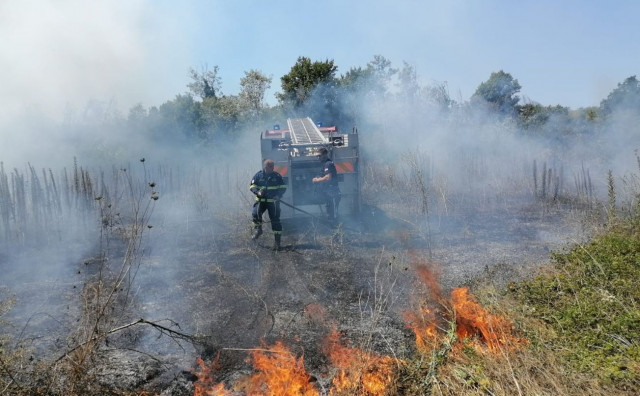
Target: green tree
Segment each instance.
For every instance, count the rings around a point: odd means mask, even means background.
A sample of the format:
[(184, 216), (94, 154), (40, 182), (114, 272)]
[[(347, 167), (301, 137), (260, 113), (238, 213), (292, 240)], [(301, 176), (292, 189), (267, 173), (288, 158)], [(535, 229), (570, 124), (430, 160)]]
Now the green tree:
[(391, 62), (382, 55), (375, 55), (372, 61), (367, 64), (367, 69), (371, 70), (374, 78), (374, 88), (378, 94), (383, 96), (387, 93), (387, 88), (392, 78), (398, 73), (399, 70), (391, 67)]
[(129, 110), (128, 119), (129, 122), (138, 123), (142, 123), (147, 118), (148, 114), (147, 110), (144, 107), (141, 103), (139, 103), (135, 105)]
[(569, 108), (558, 105), (554, 106), (543, 106), (539, 104), (533, 104), (529, 103), (524, 105), (519, 108), (518, 121), (520, 126), (524, 129), (532, 133), (539, 134), (544, 134), (545, 136), (557, 138), (566, 137), (575, 133), (572, 126), (572, 121), (570, 117)]
[(334, 64), (333, 60), (327, 60), (323, 62), (312, 62), (308, 57), (299, 57), (296, 63), (291, 69), (289, 73), (281, 77), (282, 88), (283, 92), (277, 95), (278, 99), (285, 104), (292, 104), (296, 107), (299, 107), (307, 101), (312, 93), (319, 85), (324, 84), (331, 86), (335, 83), (335, 74), (338, 68)]
[(221, 79), (218, 75), (219, 66), (214, 66), (212, 70), (208, 70), (206, 67), (200, 72), (192, 68), (189, 69), (189, 75), (192, 81), (187, 86), (192, 94), (201, 99), (218, 97), (222, 95), (221, 90)]
[(520, 125), (523, 129), (530, 130), (538, 129), (542, 127), (547, 121), (549, 117), (547, 109), (541, 105), (536, 103), (527, 103), (520, 108), (518, 121)]
[(242, 110), (252, 116), (258, 115), (265, 106), (264, 101), (265, 92), (270, 88), (272, 79), (266, 76), (260, 72), (252, 69), (248, 72), (245, 72), (245, 76), (240, 80), (241, 89), (239, 96), (239, 105)]
[(342, 91), (346, 93), (352, 93), (362, 98), (370, 99), (379, 98), (383, 98), (387, 95), (389, 83), (398, 70), (391, 67), (391, 62), (381, 55), (377, 55), (364, 67), (351, 68), (342, 76), (338, 80), (338, 84)]
[(506, 114), (510, 115), (515, 114), (517, 107), (520, 98), (516, 94), (520, 91), (521, 87), (517, 80), (513, 78), (510, 74), (501, 70), (491, 74), (488, 80), (480, 84), (472, 97), (473, 101), (481, 100), (489, 104), (491, 108), (502, 114)]
[(338, 79), (338, 84), (340, 88), (346, 91), (353, 92), (361, 92), (367, 89), (367, 88), (373, 79), (373, 70), (369, 68), (353, 67)]
[(333, 121), (343, 125), (362, 125), (363, 120), (360, 117), (360, 110), (362, 105), (373, 106), (378, 102), (385, 100), (392, 77), (397, 73), (397, 69), (392, 69), (390, 61), (380, 55), (376, 55), (365, 67), (353, 67), (349, 70), (337, 80), (337, 84), (339, 93), (338, 98), (337, 114)]
[(585, 109), (584, 110), (584, 118), (588, 121), (592, 122), (597, 120), (598, 118), (598, 109), (595, 107), (589, 107)]
[(635, 76), (631, 76), (621, 83), (601, 102), (600, 107), (604, 115), (609, 115), (615, 111), (630, 111), (636, 113), (640, 113), (640, 83)]
[(202, 124), (200, 107), (191, 95), (186, 94), (184, 95), (177, 95), (174, 100), (163, 103), (158, 110), (160, 121), (158, 125), (158, 134), (171, 140), (185, 138), (192, 139), (197, 136)]

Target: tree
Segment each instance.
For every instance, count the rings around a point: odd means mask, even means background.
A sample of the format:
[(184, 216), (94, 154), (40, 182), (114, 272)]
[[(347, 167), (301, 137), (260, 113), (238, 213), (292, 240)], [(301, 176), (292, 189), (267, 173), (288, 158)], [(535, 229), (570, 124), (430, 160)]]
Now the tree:
[(367, 64), (367, 68), (371, 70), (374, 76), (378, 83), (386, 88), (386, 86), (398, 71), (398, 70), (391, 67), (391, 62), (382, 55), (375, 55), (373, 60)]
[(601, 102), (600, 107), (602, 110), (603, 114), (608, 115), (616, 111), (630, 111), (636, 113), (640, 113), (640, 83), (636, 78), (636, 76), (631, 76), (621, 83)]
[(241, 90), (239, 94), (240, 107), (244, 109), (254, 116), (258, 114), (264, 107), (264, 103), (263, 103), (266, 90), (269, 89), (272, 79), (268, 77), (256, 70), (253, 69), (248, 72), (245, 72), (245, 76), (240, 80)]
[(362, 125), (364, 120), (361, 117), (361, 106), (365, 104), (369, 107), (374, 107), (386, 98), (391, 79), (397, 73), (397, 69), (391, 68), (391, 62), (381, 55), (377, 55), (364, 67), (353, 67), (349, 70), (337, 80), (337, 84), (339, 92), (338, 99), (339, 103), (336, 107), (340, 110), (333, 113), (340, 114), (333, 120), (337, 123), (341, 123), (345, 125)]
[(403, 61), (403, 67), (398, 74), (398, 83), (399, 91), (398, 96), (404, 100), (408, 105), (414, 105), (420, 94), (421, 89), (418, 82), (417, 73), (414, 67)]
[(191, 95), (177, 95), (174, 100), (163, 103), (159, 108), (158, 113), (161, 119), (158, 132), (164, 137), (170, 139), (194, 138), (198, 135), (198, 131), (201, 118), (201, 114), (199, 106), (194, 101)]
[(393, 76), (399, 71), (391, 67), (391, 62), (380, 55), (376, 55), (373, 60), (369, 62), (365, 68), (359, 67), (349, 69), (338, 81), (340, 86), (348, 91), (361, 93), (364, 96), (371, 94), (375, 96), (384, 97), (386, 94), (388, 85)]
[(535, 103), (527, 103), (520, 108), (519, 116), (518, 120), (521, 127), (526, 130), (536, 130), (541, 128), (547, 121), (549, 117), (549, 113), (544, 107), (539, 104)]
[(214, 143), (219, 144), (225, 141), (232, 136), (237, 127), (240, 112), (239, 107), (239, 100), (238, 96), (223, 96), (219, 98), (207, 98), (203, 100), (200, 106), (201, 112), (201, 120), (199, 134), (200, 140), (209, 143)]
[(338, 85), (343, 89), (351, 92), (364, 91), (373, 79), (373, 73), (372, 69), (359, 67), (355, 68), (352, 67), (343, 75), (338, 79)]
[(571, 121), (569, 113), (569, 108), (558, 105), (545, 107), (539, 104), (529, 103), (520, 107), (518, 117), (519, 124), (523, 129), (535, 134), (542, 135), (560, 137), (565, 137), (574, 134), (571, 127)]
[(289, 73), (281, 77), (282, 88), (283, 92), (277, 95), (278, 99), (283, 103), (292, 103), (297, 108), (307, 101), (315, 88), (321, 84), (333, 85), (335, 81), (335, 74), (338, 68), (334, 64), (333, 60), (327, 60), (323, 62), (312, 62), (308, 57), (299, 57), (296, 63), (291, 69)]
[(448, 88), (447, 82), (443, 82), (441, 83), (436, 83), (429, 85), (425, 88), (425, 94), (428, 101), (434, 105), (441, 111), (445, 111), (450, 109), (454, 104), (454, 100), (450, 96)]
[(200, 73), (191, 67), (189, 73), (192, 82), (187, 85), (192, 94), (202, 99), (209, 98), (215, 98), (221, 96), (221, 80), (218, 74), (219, 66), (214, 66), (212, 70), (207, 70), (206, 66)]
[(520, 99), (516, 94), (520, 91), (521, 87), (517, 80), (513, 78), (510, 74), (500, 70), (501, 71), (492, 73), (487, 81), (480, 84), (472, 97), (472, 100), (483, 100), (500, 113), (511, 115), (515, 114), (517, 105)]
[(142, 122), (147, 118), (148, 114), (147, 110), (144, 107), (141, 103), (139, 103), (135, 105), (129, 110), (128, 119), (129, 122), (137, 123), (141, 123)]

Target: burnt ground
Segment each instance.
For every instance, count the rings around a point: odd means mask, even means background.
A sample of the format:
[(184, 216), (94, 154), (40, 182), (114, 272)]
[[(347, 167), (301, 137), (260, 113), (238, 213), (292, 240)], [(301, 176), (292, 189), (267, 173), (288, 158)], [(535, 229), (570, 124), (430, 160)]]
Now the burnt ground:
[[(415, 223), (416, 216), (404, 218), (376, 209), (362, 222), (345, 222), (336, 228), (311, 219), (285, 223), (282, 251), (271, 251), (272, 237), (268, 231), (257, 242), (251, 241), (248, 223), (236, 224), (230, 228), (228, 221), (216, 220), (154, 227), (152, 235), (153, 245), (145, 253), (136, 280), (134, 292), (136, 310), (132, 317), (153, 321), (193, 337), (196, 342), (180, 341), (149, 327), (123, 337), (113, 337), (111, 344), (104, 346), (103, 361), (95, 367), (105, 384), (127, 389), (146, 389), (165, 394), (193, 394), (191, 373), (198, 356), (210, 360), (218, 356), (219, 369), (215, 380), (230, 384), (252, 370), (248, 351), (282, 340), (298, 355), (303, 354), (309, 373), (316, 378), (321, 389), (326, 389), (328, 362), (322, 351), (322, 340), (333, 326), (340, 331), (346, 343), (382, 354), (406, 358), (412, 351), (414, 339), (402, 320), (403, 312), (412, 309), (422, 288), (413, 271), (417, 262), (427, 263), (437, 272), (445, 294), (452, 288), (464, 285), (479, 276), (490, 274), (499, 285), (524, 276), (549, 259), (549, 253), (581, 238), (583, 233), (575, 213), (555, 207), (534, 204), (489, 211), (477, 211), (456, 216), (432, 216), (428, 228)], [(84, 260), (65, 270), (69, 277), (22, 284), (2, 285), (17, 298), (16, 313), (8, 318), (15, 324), (41, 316), (20, 317), (20, 303), (36, 304), (56, 320), (46, 320), (49, 341), (55, 346), (56, 332), (69, 330), (64, 326), (54, 326), (74, 316), (70, 306), (77, 297), (74, 280), (91, 266), (90, 260)], [(21, 329), (22, 338), (30, 333)]]
[(220, 368), (216, 380), (231, 384), (240, 376), (251, 372), (247, 349), (258, 348), (282, 339), (296, 354), (303, 354), (308, 371), (321, 382), (329, 365), (322, 351), (322, 341), (332, 326), (338, 328), (347, 344), (401, 358), (410, 355), (414, 344), (413, 337), (403, 321), (403, 313), (415, 307), (421, 287), (414, 273), (415, 264), (427, 264), (437, 273), (445, 295), (453, 288), (465, 285), (477, 277), (489, 274), (496, 283), (503, 285), (524, 276), (549, 259), (549, 253), (581, 238), (581, 229), (572, 213), (534, 205), (506, 211), (474, 212), (464, 216), (433, 219), (427, 232), (414, 223), (378, 210), (363, 223), (346, 222), (336, 228), (313, 221), (285, 222), (282, 251), (271, 252), (272, 237), (266, 231), (257, 244), (249, 239), (249, 230), (237, 230), (225, 235), (208, 232), (209, 224), (201, 224), (200, 239), (179, 240), (164, 246), (180, 257), (180, 262), (162, 264), (162, 251), (152, 252), (149, 258), (149, 287), (153, 287), (154, 266), (172, 265), (175, 271), (172, 285), (166, 283), (144, 306), (148, 313), (155, 312), (178, 321), (185, 331), (199, 336), (203, 343), (182, 354), (179, 363), (191, 368), (197, 355), (212, 359), (219, 355)]

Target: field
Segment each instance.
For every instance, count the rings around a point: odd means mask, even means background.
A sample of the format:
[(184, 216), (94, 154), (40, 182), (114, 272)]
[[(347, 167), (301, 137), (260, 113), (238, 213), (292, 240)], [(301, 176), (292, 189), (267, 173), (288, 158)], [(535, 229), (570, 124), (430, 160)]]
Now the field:
[[(363, 208), (360, 218), (342, 218), (337, 228), (311, 217), (285, 221), (282, 251), (271, 251), (272, 237), (268, 231), (256, 242), (250, 239), (250, 195), (247, 184), (254, 169), (225, 169), (221, 172), (198, 166), (171, 167), (140, 161), (127, 167), (88, 170), (77, 164), (60, 171), (26, 169), (0, 172), (0, 210), (3, 253), (0, 257), (3, 345), (1, 352), (3, 370), (1, 387), (11, 394), (344, 394), (458, 394), (462, 389), (471, 394), (578, 394), (597, 380), (573, 371), (567, 374), (551, 352), (544, 362), (530, 351), (518, 318), (497, 303), (512, 282), (530, 279), (549, 262), (551, 253), (585, 241), (602, 229), (608, 212), (594, 192), (600, 187), (583, 168), (569, 176), (538, 161), (519, 158), (498, 170), (483, 156), (468, 157), (454, 181), (425, 155), (415, 150), (395, 164), (370, 161), (361, 165)], [(477, 356), (484, 356), (483, 368), (478, 367)], [(508, 177), (499, 171), (509, 167)]]

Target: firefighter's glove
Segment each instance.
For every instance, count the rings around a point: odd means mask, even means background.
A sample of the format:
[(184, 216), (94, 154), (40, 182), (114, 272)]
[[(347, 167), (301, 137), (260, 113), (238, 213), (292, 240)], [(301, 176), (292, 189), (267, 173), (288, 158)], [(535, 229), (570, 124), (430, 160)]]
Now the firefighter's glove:
[(265, 195), (265, 191), (264, 189), (260, 189), (260, 191), (259, 189), (256, 195), (258, 196), (256, 197), (263, 198)]

